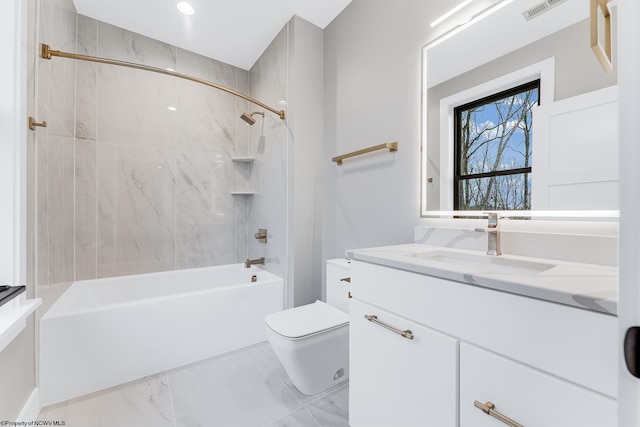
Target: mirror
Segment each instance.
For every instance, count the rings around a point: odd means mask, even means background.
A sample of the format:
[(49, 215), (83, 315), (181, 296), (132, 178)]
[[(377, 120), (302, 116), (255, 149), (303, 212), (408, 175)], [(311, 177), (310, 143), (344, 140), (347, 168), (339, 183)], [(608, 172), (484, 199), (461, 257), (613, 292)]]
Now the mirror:
[[(590, 47), (589, 2), (522, 0), (516, 2), (504, 0), (496, 3), (467, 22), (454, 28), (423, 47), (421, 210), (423, 216), (451, 215), (453, 207), (453, 108), (535, 79), (540, 78), (540, 106), (534, 108), (531, 206), (538, 216), (617, 217), (618, 201), (618, 171), (617, 80), (615, 62), (612, 72), (605, 72)], [(538, 10), (543, 2), (548, 10), (528, 18), (528, 10)], [(615, 10), (612, 10), (613, 25), (615, 33)], [(560, 215), (559, 210), (570, 212)]]

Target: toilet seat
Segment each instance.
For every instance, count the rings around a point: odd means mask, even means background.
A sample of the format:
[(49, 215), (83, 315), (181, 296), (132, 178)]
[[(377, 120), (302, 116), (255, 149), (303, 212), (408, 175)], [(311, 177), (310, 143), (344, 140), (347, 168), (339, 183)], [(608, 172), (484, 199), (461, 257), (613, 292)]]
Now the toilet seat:
[(347, 325), (349, 321), (349, 316), (340, 310), (321, 301), (317, 301), (314, 303), (301, 306), (268, 315), (265, 319), (266, 325), (277, 334), (287, 339), (294, 340), (300, 339), (341, 327)]

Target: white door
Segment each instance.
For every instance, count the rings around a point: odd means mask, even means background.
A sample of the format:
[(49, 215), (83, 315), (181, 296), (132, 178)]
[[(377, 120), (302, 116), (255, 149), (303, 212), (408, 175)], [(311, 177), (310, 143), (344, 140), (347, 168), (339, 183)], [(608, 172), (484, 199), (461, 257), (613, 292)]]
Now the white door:
[[(618, 41), (618, 79), (620, 90), (620, 108), (621, 192), (620, 197), (621, 205), (619, 257), (620, 275), (618, 312), (619, 320), (619, 346), (623, 349), (625, 335), (630, 327), (640, 326), (640, 133), (640, 47), (640, 0), (618, 0), (617, 20), (616, 25)], [(629, 373), (623, 356), (621, 356), (619, 374), (619, 396), (618, 423), (619, 427), (640, 426), (640, 380)], [(624, 350), (619, 353), (624, 356)]]

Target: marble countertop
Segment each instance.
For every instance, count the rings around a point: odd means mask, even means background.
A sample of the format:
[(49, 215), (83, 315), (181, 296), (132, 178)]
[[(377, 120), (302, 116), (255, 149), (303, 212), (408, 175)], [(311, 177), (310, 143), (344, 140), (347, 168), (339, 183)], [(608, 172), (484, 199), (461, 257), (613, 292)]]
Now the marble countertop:
[[(452, 248), (414, 243), (410, 244), (349, 250), (346, 252), (348, 258), (473, 285), (609, 314), (617, 315), (617, 288), (618, 272), (616, 267), (529, 257), (505, 255), (491, 257), (479, 251)], [(519, 264), (532, 267), (532, 270), (518, 269)], [(509, 265), (515, 265), (514, 271), (509, 271)], [(465, 262), (465, 257), (469, 257), (470, 262)], [(454, 262), (444, 262), (439, 260), (450, 260)]]

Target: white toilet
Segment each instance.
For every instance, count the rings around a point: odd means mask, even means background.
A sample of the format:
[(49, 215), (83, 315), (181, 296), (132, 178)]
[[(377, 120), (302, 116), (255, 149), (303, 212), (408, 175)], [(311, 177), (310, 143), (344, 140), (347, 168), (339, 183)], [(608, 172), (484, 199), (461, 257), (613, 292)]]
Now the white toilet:
[(303, 394), (312, 395), (319, 393), (347, 379), (349, 375), (349, 346), (348, 281), (340, 280), (349, 277), (349, 263), (346, 259), (327, 260), (326, 269), (326, 295), (327, 303), (320, 301), (267, 315), (265, 319), (267, 338), (291, 379), (295, 387)]

